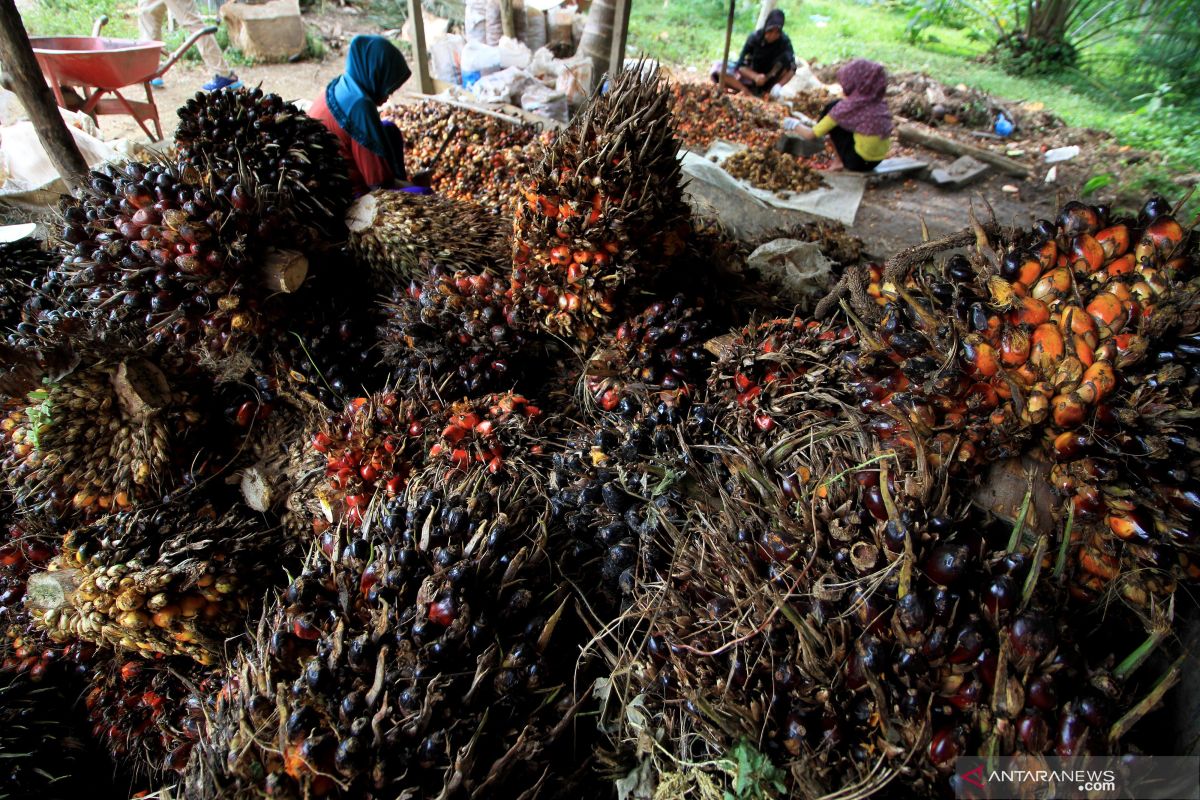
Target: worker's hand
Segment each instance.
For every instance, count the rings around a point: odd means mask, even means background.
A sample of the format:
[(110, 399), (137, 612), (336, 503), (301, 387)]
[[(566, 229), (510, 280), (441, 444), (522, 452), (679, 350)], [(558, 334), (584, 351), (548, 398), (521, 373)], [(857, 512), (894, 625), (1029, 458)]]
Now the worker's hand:
[(763, 74), (756, 74), (753, 79), (756, 86), (760, 86), (764, 85), (767, 80), (767, 76)]
[(431, 188), (432, 170), (423, 170), (410, 176), (409, 181), (414, 185), (425, 188)]

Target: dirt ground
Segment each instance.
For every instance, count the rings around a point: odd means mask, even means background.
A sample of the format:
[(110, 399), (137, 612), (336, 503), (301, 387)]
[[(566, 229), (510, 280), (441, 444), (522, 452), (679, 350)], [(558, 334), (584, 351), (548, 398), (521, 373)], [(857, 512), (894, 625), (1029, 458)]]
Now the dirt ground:
[[(1001, 222), (1026, 225), (1033, 219), (1051, 214), (1056, 204), (1055, 190), (1034, 180), (1021, 181), (993, 175), (974, 185), (959, 191), (942, 190), (920, 181), (886, 178), (868, 187), (851, 232), (865, 240), (867, 253), (880, 258), (920, 241), (922, 218), (934, 237), (964, 227), (967, 208), (973, 204), (985, 215), (988, 202)], [(318, 61), (238, 67), (236, 72), (246, 85), (257, 85), (288, 100), (312, 100), (342, 70), (344, 48), (356, 33), (377, 33), (379, 29), (349, 7), (327, 6), (327, 11), (319, 15), (305, 15), (305, 22), (319, 31), (326, 45), (325, 57)], [(166, 88), (154, 91), (165, 136), (170, 139), (177, 121), (174, 110), (185, 103), (209, 77), (200, 65), (182, 61), (165, 76)], [(101, 135), (106, 139), (126, 138), (148, 145), (149, 140), (129, 117), (112, 116), (100, 118)], [(1001, 190), (1004, 185), (1019, 187), (1017, 194)]]

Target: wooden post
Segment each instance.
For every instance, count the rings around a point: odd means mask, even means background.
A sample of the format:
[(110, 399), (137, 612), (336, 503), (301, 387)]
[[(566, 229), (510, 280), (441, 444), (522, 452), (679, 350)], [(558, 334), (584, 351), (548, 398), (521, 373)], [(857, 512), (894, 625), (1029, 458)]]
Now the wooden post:
[(952, 140), (920, 129), (910, 125), (900, 125), (897, 129), (897, 137), (902, 143), (919, 145), (937, 151), (959, 156), (966, 155), (993, 166), (1005, 173), (1021, 178), (1027, 178), (1030, 174), (1029, 168), (1017, 161), (994, 153), (988, 150)]
[(499, 0), (499, 5), (501, 14), (502, 30), (502, 36), (516, 39), (516, 30), (514, 18), (513, 4), (512, 0)]
[(434, 88), (430, 71), (423, 24), (423, 11), (420, 0), (407, 0), (412, 31), (412, 43), (415, 63), (415, 69), (421, 92), (425, 94), (434, 94)]
[(88, 172), (88, 167), (59, 111), (53, 95), (40, 68), (13, 0), (0, 0), (0, 62), (4, 64), (6, 82), (11, 90), (16, 93), (26, 110), (51, 163), (73, 193), (80, 187)]
[(614, 77), (623, 69), (624, 65), (628, 31), (631, 0), (614, 0), (613, 37), (609, 61), (609, 77)]
[(730, 0), (723, 57), (718, 69), (718, 76), (717, 91), (719, 95), (724, 94), (725, 88), (723, 77), (726, 71), (731, 47), (732, 33), (734, 25), (736, 4), (736, 0)]

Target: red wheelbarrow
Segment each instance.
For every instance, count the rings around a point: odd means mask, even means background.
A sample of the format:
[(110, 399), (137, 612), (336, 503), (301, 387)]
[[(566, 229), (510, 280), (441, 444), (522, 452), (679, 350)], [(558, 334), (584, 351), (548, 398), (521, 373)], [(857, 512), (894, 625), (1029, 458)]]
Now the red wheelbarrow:
[[(159, 61), (163, 46), (162, 41), (101, 38), (98, 34), (108, 17), (96, 21), (92, 36), (30, 37), (32, 48), (60, 106), (92, 116), (112, 114), (129, 114), (153, 141), (161, 140), (163, 135), (150, 81), (165, 74), (200, 37), (215, 34), (217, 26), (208, 26), (193, 34), (160, 65)], [(146, 96), (145, 101), (127, 99), (119, 90), (142, 83)], [(64, 97), (64, 87), (80, 87), (87, 96), (83, 102), (71, 102), (74, 92)], [(155, 134), (146, 126), (147, 121), (153, 122)]]

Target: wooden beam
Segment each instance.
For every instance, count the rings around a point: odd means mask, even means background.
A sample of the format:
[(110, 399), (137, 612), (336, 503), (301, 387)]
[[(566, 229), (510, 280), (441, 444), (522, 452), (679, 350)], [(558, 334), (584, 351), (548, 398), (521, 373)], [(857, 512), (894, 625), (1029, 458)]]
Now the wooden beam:
[(903, 143), (919, 145), (933, 150), (959, 156), (966, 155), (993, 166), (1005, 173), (1021, 178), (1030, 176), (1030, 168), (1012, 159), (998, 155), (988, 150), (946, 138), (920, 129), (911, 125), (900, 125), (897, 132), (899, 140)]
[(415, 69), (421, 92), (425, 94), (433, 94), (434, 90), (425, 40), (423, 21), (423, 11), (420, 0), (408, 0), (408, 5), (412, 34), (412, 43), (415, 63)]
[(28, 113), (49, 160), (72, 192), (80, 188), (88, 172), (88, 166), (62, 116), (31, 47), (29, 39), (13, 0), (0, 0), (0, 61), (4, 66), (6, 84), (15, 92)]
[(616, 76), (624, 67), (625, 54), (628, 34), (631, 0), (613, 0), (614, 10), (612, 47), (610, 54), (608, 71), (611, 78)]
[(723, 57), (718, 69), (718, 73), (717, 92), (719, 96), (725, 92), (724, 78), (723, 77), (726, 71), (731, 47), (732, 35), (735, 20), (736, 0), (730, 0), (725, 39)]

